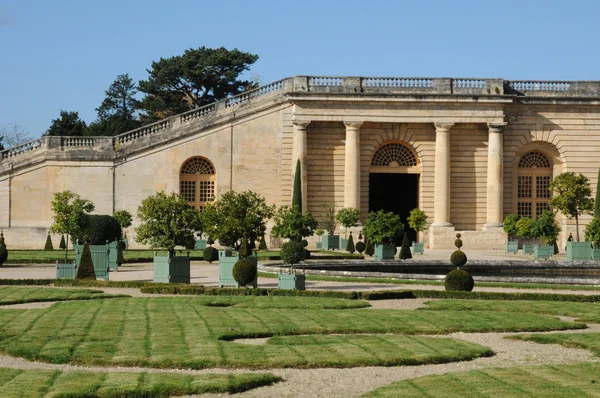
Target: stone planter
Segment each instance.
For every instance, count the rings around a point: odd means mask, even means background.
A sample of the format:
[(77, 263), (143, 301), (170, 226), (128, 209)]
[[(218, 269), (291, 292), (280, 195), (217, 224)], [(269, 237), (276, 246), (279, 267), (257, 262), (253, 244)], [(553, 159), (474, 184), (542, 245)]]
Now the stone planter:
[[(218, 285), (219, 287), (228, 286), (233, 286), (239, 289), (239, 285), (233, 277), (233, 268), (235, 264), (240, 258), (236, 255), (232, 255), (231, 251), (227, 251), (219, 250), (219, 276)], [(247, 257), (247, 259), (257, 265), (257, 258), (255, 252), (255, 256)], [(257, 278), (255, 278), (252, 284), (253, 288), (257, 288)]]
[(518, 252), (518, 241), (507, 241), (509, 240), (505, 241), (505, 253), (509, 254), (510, 253), (517, 254)]
[(317, 242), (316, 244), (316, 248), (319, 250), (323, 249), (322, 248), (322, 242)]
[(532, 244), (523, 244), (523, 254), (529, 254), (529, 255), (533, 254), (534, 250), (534, 245)]
[(538, 259), (542, 258), (547, 259), (551, 257), (554, 253), (554, 247), (552, 246), (536, 246), (534, 249), (534, 255), (536, 259)]
[(154, 277), (152, 281), (162, 283), (190, 283), (190, 259), (189, 252), (187, 256), (177, 256), (173, 257), (163, 256), (156, 256), (155, 252), (154, 261)]
[(347, 245), (348, 239), (342, 238), (340, 238), (339, 241), (339, 249), (345, 251)]
[(207, 245), (207, 244), (206, 240), (202, 239), (200, 240), (196, 240), (195, 243), (195, 249), (198, 250), (202, 250), (206, 249)]
[(566, 259), (569, 260), (588, 260), (592, 258), (592, 252), (591, 254), (592, 248), (590, 242), (575, 242), (571, 241), (567, 242)]
[(334, 250), (339, 249), (340, 245), (339, 239), (339, 235), (323, 235), (322, 238), (322, 249), (325, 250)]
[(56, 279), (74, 279), (76, 275), (77, 267), (76, 263), (65, 264), (61, 264), (57, 262), (56, 265)]
[(394, 244), (376, 244), (375, 247), (374, 259), (378, 261), (385, 260), (393, 260), (395, 256), (395, 252), (396, 252)]
[(284, 290), (305, 290), (305, 282), (306, 278), (304, 274), (289, 273), (279, 273), (278, 278), (278, 288)]
[(422, 243), (412, 242), (412, 248), (413, 254), (419, 254), (423, 255), (424, 251), (424, 243)]
[[(90, 250), (95, 273), (97, 279), (109, 280), (110, 261), (110, 254), (111, 250), (117, 250), (110, 248), (110, 243), (105, 245), (89, 245)], [(84, 245), (75, 244), (76, 262), (77, 267), (79, 267)], [(116, 269), (116, 253), (115, 256), (115, 261), (114, 266)]]
[(591, 258), (594, 260), (600, 260), (600, 248), (592, 248), (591, 251)]

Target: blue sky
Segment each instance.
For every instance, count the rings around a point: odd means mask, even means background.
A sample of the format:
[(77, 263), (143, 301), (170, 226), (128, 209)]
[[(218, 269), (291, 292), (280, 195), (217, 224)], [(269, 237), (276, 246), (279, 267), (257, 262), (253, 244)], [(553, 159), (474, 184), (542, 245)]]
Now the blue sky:
[(94, 120), (105, 91), (118, 74), (128, 73), (136, 80), (145, 79), (152, 60), (182, 54), (186, 48), (226, 46), (257, 54), (261, 57), (246, 77), (258, 76), (266, 83), (297, 74), (428, 77), (499, 77), (510, 79), (600, 80), (599, 22), (600, 2), (583, 0), (559, 1), (432, 1), (352, 1), (231, 0), (227, 1), (81, 0), (0, 0), (0, 124), (17, 123), (30, 131), (32, 138), (43, 134), (62, 109), (77, 112), (88, 123)]

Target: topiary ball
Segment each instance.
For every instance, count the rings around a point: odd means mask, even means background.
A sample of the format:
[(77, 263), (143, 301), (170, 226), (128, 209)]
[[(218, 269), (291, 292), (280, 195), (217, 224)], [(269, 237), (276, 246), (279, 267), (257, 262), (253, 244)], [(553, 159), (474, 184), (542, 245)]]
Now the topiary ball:
[(471, 275), (467, 272), (463, 270), (454, 270), (447, 274), (445, 281), (445, 291), (464, 291), (469, 292), (473, 290), (474, 286), (474, 281)]
[(309, 260), (311, 255), (309, 250), (308, 249), (304, 249), (304, 260)]
[(460, 249), (462, 247), (463, 243), (461, 239), (456, 239), (454, 243), (457, 248)]
[(292, 241), (284, 243), (281, 247), (280, 254), (283, 261), (288, 264), (294, 264), (298, 263), (304, 259), (304, 248), (300, 242)]
[(455, 235), (457, 236), (455, 237), (460, 239), (461, 238), (461, 234), (459, 233), (458, 233)]
[(257, 273), (257, 266), (251, 261), (247, 259), (241, 259), (236, 262), (233, 268), (232, 272), (233, 276), (237, 283), (241, 286), (245, 286), (252, 283), (256, 277)]
[(306, 239), (303, 239), (301, 242), (302, 247), (306, 248), (308, 245), (308, 243)]
[(355, 248), (357, 252), (362, 254), (366, 248), (366, 245), (361, 241), (360, 241), (356, 243)]
[(456, 250), (458, 251), (453, 252), (450, 259), (451, 262), (454, 266), (459, 267), (465, 265), (467, 262), (467, 258), (466, 254), (462, 251), (460, 250)]
[(209, 262), (210, 263), (211, 263), (218, 260), (218, 253), (217, 249), (211, 246), (210, 246), (206, 248), (205, 247), (203, 254), (204, 260)]

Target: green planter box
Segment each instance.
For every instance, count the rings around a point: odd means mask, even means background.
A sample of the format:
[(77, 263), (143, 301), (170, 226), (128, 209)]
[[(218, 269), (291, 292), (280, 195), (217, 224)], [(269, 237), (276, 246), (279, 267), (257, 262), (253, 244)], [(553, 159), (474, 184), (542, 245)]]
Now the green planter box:
[(347, 245), (348, 239), (343, 238), (339, 238), (339, 249), (345, 251)]
[(317, 242), (316, 244), (316, 248), (319, 250), (323, 249), (322, 248), (322, 242)]
[(118, 271), (118, 242), (116, 241), (112, 242), (108, 245), (109, 247), (108, 260), (108, 264), (109, 268), (116, 272)]
[(323, 235), (322, 238), (322, 249), (325, 250), (334, 250), (339, 249), (340, 245), (339, 239), (339, 235)]
[(396, 252), (394, 244), (387, 244), (385, 245), (375, 245), (375, 248), (374, 259), (379, 261), (384, 260), (393, 260), (395, 256), (395, 252)]
[(591, 258), (594, 260), (600, 260), (600, 248), (592, 248), (591, 251)]
[(424, 243), (422, 243), (412, 242), (412, 248), (413, 254), (419, 254), (423, 255), (424, 251)]
[(567, 242), (566, 259), (569, 260), (588, 260), (592, 258), (592, 250), (590, 242), (575, 242), (571, 241)]
[(554, 247), (552, 246), (536, 246), (534, 249), (534, 255), (536, 259), (538, 259), (542, 258), (547, 259), (551, 257), (554, 253)]
[(196, 240), (195, 245), (195, 249), (198, 250), (202, 250), (206, 249), (207, 245), (207, 244), (206, 240), (202, 239), (203, 240)]
[(156, 256), (155, 252), (154, 259), (154, 276), (153, 281), (160, 283), (190, 283), (190, 259), (189, 254), (186, 256), (177, 256), (173, 257), (163, 256)]
[[(109, 257), (111, 249), (109, 244), (104, 245), (89, 245), (90, 250), (95, 273), (97, 279), (109, 280), (110, 259)], [(84, 245), (75, 244), (75, 248), (76, 258), (76, 264), (79, 268), (82, 253)], [(116, 261), (115, 266), (116, 268)]]
[(510, 253), (517, 254), (518, 252), (518, 241), (507, 241), (509, 240), (505, 241), (505, 253), (509, 254)]
[(523, 244), (523, 254), (529, 254), (529, 255), (533, 254), (534, 250), (534, 245), (532, 244)]
[[(232, 255), (231, 251), (227, 251), (219, 250), (219, 276), (218, 285), (219, 287), (228, 286), (233, 286), (239, 289), (239, 285), (233, 277), (233, 268), (235, 264), (240, 258), (236, 255)], [(251, 256), (251, 257), (246, 258), (251, 261), (257, 266), (257, 256)], [(257, 287), (257, 279), (256, 277), (251, 285), (255, 288)]]
[(304, 274), (297, 274), (293, 273), (289, 274), (283, 273), (278, 274), (278, 288), (285, 290), (305, 290), (305, 284), (306, 278)]
[(66, 264), (61, 264), (57, 262), (56, 265), (56, 278), (59, 279), (74, 279), (76, 275), (77, 266), (76, 263)]

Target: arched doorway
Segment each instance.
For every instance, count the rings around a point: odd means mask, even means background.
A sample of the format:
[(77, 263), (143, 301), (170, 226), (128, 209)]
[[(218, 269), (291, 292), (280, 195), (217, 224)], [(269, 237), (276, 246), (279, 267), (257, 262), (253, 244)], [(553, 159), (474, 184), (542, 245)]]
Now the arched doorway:
[[(411, 210), (418, 206), (420, 167), (417, 156), (413, 149), (401, 141), (385, 142), (375, 150), (371, 159), (369, 173), (369, 211), (385, 210), (399, 215), (407, 233), (410, 241), (417, 241), (416, 231), (409, 229), (406, 219), (409, 215)], [(396, 242), (399, 246), (402, 242)]]
[(201, 157), (194, 157), (187, 160), (182, 166), (180, 172), (180, 193), (189, 203), (189, 204), (202, 211), (206, 204), (214, 200), (216, 191), (215, 187), (216, 179), (216, 174), (214, 166), (208, 159)]
[(518, 178), (517, 183), (517, 215), (521, 217), (527, 217), (533, 219), (538, 218), (544, 211), (549, 209), (549, 201), (551, 197), (549, 186), (552, 179), (552, 164), (550, 158), (541, 152), (537, 151), (530, 151), (523, 155), (518, 163), (517, 174)]

